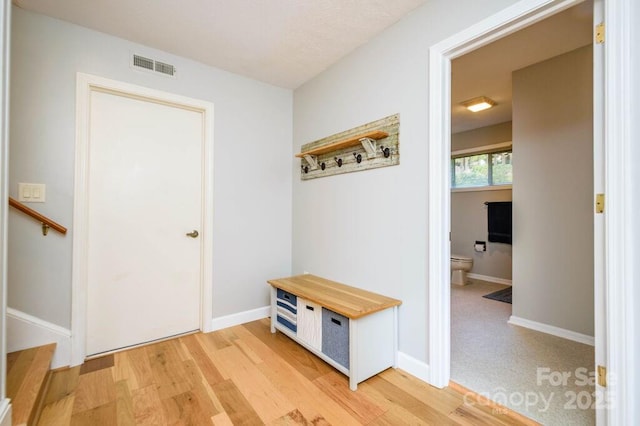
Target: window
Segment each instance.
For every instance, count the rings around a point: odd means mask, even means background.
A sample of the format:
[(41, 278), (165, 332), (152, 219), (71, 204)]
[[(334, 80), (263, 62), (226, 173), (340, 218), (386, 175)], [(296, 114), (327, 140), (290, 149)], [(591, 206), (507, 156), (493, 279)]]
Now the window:
[(497, 152), (475, 154), (463, 156), (459, 156), (452, 158), (452, 188), (467, 188), (493, 186), (500, 185), (510, 185), (512, 182), (512, 154), (511, 150), (506, 150)]

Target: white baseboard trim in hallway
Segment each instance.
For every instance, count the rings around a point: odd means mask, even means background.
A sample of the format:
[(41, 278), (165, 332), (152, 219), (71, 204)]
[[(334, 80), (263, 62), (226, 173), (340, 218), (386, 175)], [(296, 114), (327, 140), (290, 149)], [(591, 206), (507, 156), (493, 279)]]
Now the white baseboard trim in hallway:
[(542, 323), (518, 317), (512, 315), (507, 323), (514, 325), (519, 326), (563, 338), (588, 345), (593, 346), (595, 345), (595, 341), (594, 337)]
[(12, 419), (11, 415), (12, 411), (12, 407), (8, 398), (6, 398), (0, 402), (0, 426), (12, 426)]
[(7, 352), (13, 352), (52, 343), (56, 343), (56, 349), (52, 360), (51, 367), (53, 369), (70, 365), (71, 355), (71, 331), (62, 327), (25, 313), (8, 307), (7, 310)]
[(398, 351), (398, 363), (397, 367), (405, 371), (415, 377), (425, 382), (429, 383), (430, 376), (430, 372), (429, 365), (406, 354), (402, 352)]
[[(7, 308), (7, 353), (52, 343), (57, 343), (51, 367), (53, 369), (71, 365), (71, 331), (62, 327), (12, 308)], [(259, 308), (213, 319), (211, 321), (212, 329), (217, 330), (265, 318), (270, 315), (270, 306)]]
[(508, 279), (501, 278), (489, 276), (478, 274), (472, 273), (468, 273), (467, 276), (468, 278), (481, 280), (484, 281), (500, 284), (512, 286), (512, 280)]
[(270, 306), (266, 306), (260, 308), (254, 309), (212, 319), (212, 331), (214, 331), (230, 327), (261, 319), (269, 317), (270, 313)]

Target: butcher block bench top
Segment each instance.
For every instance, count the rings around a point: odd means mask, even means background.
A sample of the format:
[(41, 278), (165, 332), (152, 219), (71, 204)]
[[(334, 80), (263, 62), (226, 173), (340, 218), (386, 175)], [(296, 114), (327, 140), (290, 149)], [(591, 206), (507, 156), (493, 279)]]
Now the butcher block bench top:
[(278, 288), (313, 302), (351, 319), (356, 319), (392, 307), (400, 305), (402, 301), (336, 282), (309, 274), (271, 280), (267, 281), (273, 288)]

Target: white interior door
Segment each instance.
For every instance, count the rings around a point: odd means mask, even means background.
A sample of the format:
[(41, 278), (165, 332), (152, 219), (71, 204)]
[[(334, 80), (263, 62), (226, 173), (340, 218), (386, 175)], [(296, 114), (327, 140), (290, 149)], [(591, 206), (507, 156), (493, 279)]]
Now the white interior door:
[(201, 238), (185, 235), (193, 231), (202, 232), (202, 159), (204, 132), (202, 112), (107, 91), (92, 91), (90, 99), (88, 204), (87, 321), (86, 352), (88, 356), (199, 329), (200, 321), (201, 267)]

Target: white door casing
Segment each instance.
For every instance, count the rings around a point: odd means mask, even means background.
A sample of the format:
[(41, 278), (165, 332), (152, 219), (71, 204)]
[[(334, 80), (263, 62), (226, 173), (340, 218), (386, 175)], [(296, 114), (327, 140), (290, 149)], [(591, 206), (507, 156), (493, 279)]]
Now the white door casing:
[(4, 426), (12, 424), (10, 399), (6, 396), (7, 350), (6, 332), (7, 292), (7, 259), (8, 205), (5, 201), (9, 195), (8, 179), (9, 157), (9, 84), (10, 80), (9, 76), (11, 51), (10, 47), (11, 21), (11, 1), (3, 0), (0, 4), (0, 200), (4, 200), (0, 206), (0, 348), (0, 425)]
[(596, 337), (596, 344), (601, 341), (607, 342), (600, 354), (607, 357), (598, 361), (606, 362), (608, 373), (606, 393), (606, 413), (603, 417), (599, 412), (598, 419), (605, 425), (632, 425), (640, 422), (637, 400), (637, 390), (633, 372), (637, 368), (638, 356), (634, 345), (637, 340), (637, 324), (633, 320), (638, 307), (634, 305), (634, 285), (632, 267), (637, 260), (634, 254), (632, 236), (627, 227), (633, 223), (637, 223), (637, 212), (632, 211), (632, 164), (637, 160), (630, 155), (632, 142), (631, 131), (632, 120), (637, 120), (637, 116), (632, 116), (631, 86), (632, 76), (631, 60), (632, 40), (632, 27), (638, 27), (630, 6), (638, 0), (597, 0), (596, 6), (604, 4), (602, 20), (605, 27), (604, 58), (602, 62), (604, 71), (602, 103), (603, 155), (605, 205), (604, 222), (604, 279), (602, 292), (606, 306), (603, 320), (604, 324), (598, 324), (604, 331), (602, 336)]
[[(99, 238), (94, 242), (101, 217), (101, 210), (93, 215), (91, 207), (106, 208), (110, 204), (122, 201), (135, 203), (132, 209), (142, 216), (131, 218), (130, 226), (125, 233), (112, 229), (106, 231), (135, 250), (136, 238), (157, 243), (153, 250), (156, 260), (176, 256), (160, 237), (169, 237), (170, 244), (184, 253), (198, 251), (196, 263), (176, 255), (197, 282), (197, 286), (186, 292), (196, 296), (197, 304), (186, 313), (175, 312), (175, 317), (184, 316), (185, 322), (176, 329), (167, 329), (165, 336), (181, 332), (194, 325), (203, 331), (211, 331), (212, 305), (212, 230), (213, 105), (209, 102), (197, 100), (86, 74), (77, 73), (77, 113), (76, 168), (73, 235), (72, 318), (72, 344), (71, 365), (83, 363), (89, 342), (93, 352), (108, 349), (87, 341), (87, 331), (108, 333), (108, 325), (104, 324), (106, 317), (96, 323), (88, 322), (87, 308), (95, 308), (104, 295), (89, 289), (89, 278), (97, 263), (91, 261), (92, 249), (97, 256), (115, 256), (119, 254), (108, 248), (108, 237), (101, 243)], [(170, 114), (178, 112), (184, 123), (199, 121), (202, 140), (197, 152), (191, 152), (189, 159), (201, 162), (192, 168), (200, 175), (201, 183), (197, 189), (202, 204), (191, 210), (189, 222), (197, 221), (199, 223), (169, 224), (164, 228), (151, 220), (161, 206), (162, 197), (142, 196), (136, 204), (136, 198), (131, 198), (108, 195), (109, 181), (122, 178), (117, 187), (127, 188), (127, 173), (134, 173), (135, 154), (128, 165), (126, 158), (121, 160), (124, 166), (130, 168), (101, 179), (93, 179), (92, 168), (117, 167), (118, 159), (113, 157), (102, 166), (92, 156), (109, 157), (109, 149), (98, 143), (94, 148), (91, 143), (92, 111), (118, 102), (131, 116), (142, 107), (151, 107), (155, 114)], [(121, 282), (122, 278), (135, 280), (135, 274), (128, 274), (137, 262), (131, 262), (120, 276), (108, 276), (109, 270), (101, 270), (100, 274), (106, 274), (108, 286)], [(169, 191), (175, 195), (183, 189), (188, 194), (183, 182), (167, 179), (159, 183), (158, 192)], [(127, 306), (123, 303), (124, 310), (153, 324), (154, 318), (149, 317), (144, 306)], [(179, 214), (184, 213), (184, 199), (177, 198), (178, 208), (173, 210)], [(152, 276), (159, 270), (146, 265), (147, 270), (155, 280), (162, 280), (161, 276)], [(188, 238), (185, 234), (195, 229), (200, 233), (197, 239)], [(145, 227), (138, 236), (129, 234), (140, 226)], [(150, 160), (157, 153), (148, 146), (142, 150), (149, 151)], [(108, 122), (103, 122), (100, 132), (109, 131)], [(92, 190), (98, 204), (93, 207)], [(128, 262), (126, 256), (119, 258), (121, 262)], [(120, 141), (123, 147), (132, 141)], [(171, 221), (173, 213), (163, 219)], [(184, 269), (173, 274), (186, 274)], [(127, 343), (143, 343), (134, 339)], [(170, 150), (164, 153), (171, 156)], [(129, 176), (131, 182), (136, 180)], [(139, 155), (138, 160), (145, 158)]]

